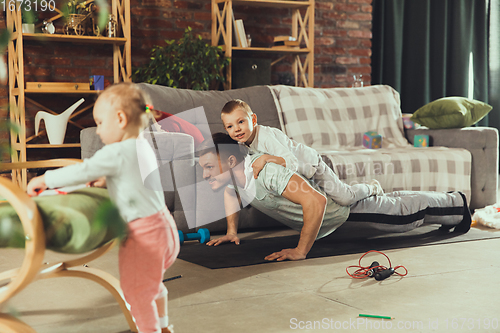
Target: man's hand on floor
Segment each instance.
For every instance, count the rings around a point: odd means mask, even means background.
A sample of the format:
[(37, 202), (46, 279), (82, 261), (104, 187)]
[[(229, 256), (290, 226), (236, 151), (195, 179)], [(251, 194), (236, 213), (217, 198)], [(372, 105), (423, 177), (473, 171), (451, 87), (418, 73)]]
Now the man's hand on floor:
[(272, 261), (273, 260), (281, 261), (286, 260), (301, 260), (306, 258), (306, 254), (301, 253), (297, 248), (293, 248), (295, 249), (283, 249), (282, 251), (273, 253), (269, 255), (264, 258), (266, 260)]
[(211, 246), (217, 246), (224, 243), (231, 242), (236, 243), (234, 244), (238, 245), (240, 244), (240, 240), (238, 236), (234, 234), (229, 234), (227, 235), (226, 235), (217, 239), (214, 239), (207, 242), (206, 245)]

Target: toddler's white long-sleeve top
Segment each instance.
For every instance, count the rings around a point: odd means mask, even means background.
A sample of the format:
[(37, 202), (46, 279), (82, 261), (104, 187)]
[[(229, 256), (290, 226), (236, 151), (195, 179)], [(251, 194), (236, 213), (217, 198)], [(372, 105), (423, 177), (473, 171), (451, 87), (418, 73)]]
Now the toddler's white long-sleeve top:
[(81, 163), (54, 170), (46, 171), (45, 176), (46, 185), (50, 188), (55, 188), (87, 183), (105, 175), (108, 191), (111, 199), (117, 206), (123, 219), (127, 222), (140, 218), (152, 215), (166, 207), (163, 191), (155, 191), (146, 187), (143, 180), (146, 175), (141, 176), (141, 172), (155, 170), (147, 176), (156, 178), (152, 180), (148, 179), (148, 183), (161, 183), (155, 154), (145, 140), (129, 139), (108, 145), (97, 151), (95, 155)]

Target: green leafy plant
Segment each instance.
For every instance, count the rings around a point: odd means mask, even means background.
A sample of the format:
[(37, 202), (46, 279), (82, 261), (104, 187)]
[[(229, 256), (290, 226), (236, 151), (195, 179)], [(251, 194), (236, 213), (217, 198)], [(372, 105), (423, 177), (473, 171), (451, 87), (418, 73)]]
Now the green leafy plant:
[[(8, 139), (4, 140), (2, 140), (4, 139), (0, 140), (0, 164), (2, 160), (3, 161), (8, 160), (13, 151), (10, 144)], [(7, 119), (6, 120), (2, 119), (1, 121), (0, 119), (0, 132), (8, 132), (19, 133), (20, 131), (18, 126)], [(7, 106), (2, 106), (0, 109), (7, 109)]]
[(0, 32), (0, 55), (3, 55), (6, 50), (8, 46), (9, 40), (10, 42), (11, 35), (10, 31), (7, 29), (1, 29)]
[(80, 2), (81, 1), (75, 0), (69, 0), (66, 5), (67, 5), (67, 13), (70, 14), (83, 14), (85, 10), (84, 4), (83, 6)]
[(197, 90), (217, 89), (225, 80), (224, 73), (224, 69), (229, 63), (229, 59), (223, 56), (222, 47), (212, 46), (202, 40), (201, 36), (195, 36), (189, 26), (185, 31), (183, 36), (179, 41), (171, 40), (166, 40), (166, 46), (154, 46), (151, 51), (150, 58), (150, 62), (141, 67), (135, 69), (132, 78), (134, 82), (144, 82), (152, 84), (157, 84), (177, 88), (181, 88)]
[(35, 24), (38, 22), (39, 13), (37, 12), (33, 6), (29, 7), (31, 8), (27, 8), (21, 7), (21, 11), (22, 23)]

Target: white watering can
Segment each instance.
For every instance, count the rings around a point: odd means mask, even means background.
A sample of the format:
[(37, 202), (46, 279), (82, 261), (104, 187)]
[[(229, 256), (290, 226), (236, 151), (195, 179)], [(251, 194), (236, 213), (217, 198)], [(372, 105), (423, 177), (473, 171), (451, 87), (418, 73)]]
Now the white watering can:
[(35, 135), (38, 135), (40, 121), (43, 119), (44, 121), (47, 134), (48, 138), (50, 144), (63, 144), (67, 126), (68, 120), (72, 113), (76, 110), (78, 106), (84, 102), (84, 98), (82, 98), (60, 114), (54, 115), (44, 111), (40, 111), (36, 113), (35, 120)]

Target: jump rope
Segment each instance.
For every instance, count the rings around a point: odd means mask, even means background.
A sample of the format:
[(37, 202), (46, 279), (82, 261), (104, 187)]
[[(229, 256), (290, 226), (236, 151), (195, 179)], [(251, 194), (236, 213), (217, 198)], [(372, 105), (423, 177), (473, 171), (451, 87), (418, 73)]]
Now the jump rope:
[[(380, 251), (374, 250), (370, 250), (362, 255), (359, 259), (358, 265), (351, 265), (346, 268), (346, 273), (351, 277), (357, 279), (361, 279), (365, 278), (374, 277), (378, 281), (384, 280), (393, 274), (396, 274), (402, 277), (408, 275), (408, 270), (402, 265), (400, 265), (393, 267), (389, 258), (386, 254)], [(364, 257), (371, 253), (377, 253), (383, 255), (387, 259), (389, 267), (381, 265), (377, 261), (373, 261), (370, 266), (362, 266), (361, 262)], [(404, 273), (397, 272), (396, 269), (403, 269)], [(352, 269), (357, 269), (351, 273)]]

